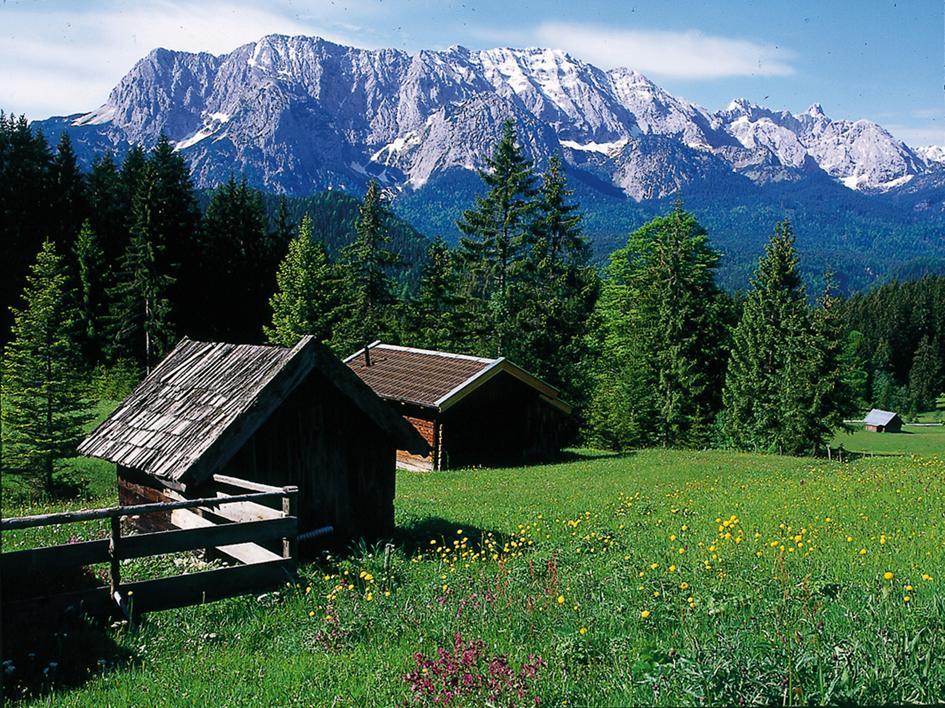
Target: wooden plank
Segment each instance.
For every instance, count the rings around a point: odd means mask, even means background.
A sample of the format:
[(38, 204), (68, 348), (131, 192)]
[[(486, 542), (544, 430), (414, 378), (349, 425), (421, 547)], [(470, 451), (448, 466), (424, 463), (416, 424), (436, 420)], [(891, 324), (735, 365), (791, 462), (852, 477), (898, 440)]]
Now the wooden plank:
[(26, 599), (3, 603), (3, 615), (43, 613), (45, 615), (56, 615), (68, 611), (97, 617), (102, 616), (109, 616), (114, 613), (115, 607), (109, 595), (109, 586), (100, 586), (93, 588), (52, 595), (40, 596)]
[(109, 539), (96, 540), (2, 553), (0, 557), (0, 566), (4, 575), (13, 576), (32, 574), (40, 572), (53, 572), (72, 567), (109, 562), (108, 550)]
[(219, 484), (249, 491), (271, 493), (283, 493), (283, 488), (220, 474), (216, 474), (212, 476), (212, 480)]
[(122, 559), (136, 558), (212, 547), (233, 545), (242, 542), (257, 542), (272, 541), (294, 535), (297, 525), (296, 518), (282, 518), (237, 524), (210, 525), (176, 530), (122, 537), (118, 556)]
[(255, 493), (228, 496), (222, 494), (216, 497), (160, 503), (67, 512), (11, 518), (0, 521), (0, 530), (10, 530), (125, 516), (139, 515), (147, 513), (196, 508), (203, 506), (217, 506), (223, 503), (255, 502), (272, 499), (277, 500), (281, 508), (281, 499), (284, 493), (281, 489), (279, 492)]
[[(249, 565), (263, 563), (280, 559), (280, 556), (254, 543), (244, 543), (216, 547), (217, 551), (238, 562)], [(188, 510), (179, 510), (172, 512), (171, 520), (174, 525), (184, 529), (205, 528), (218, 526), (214, 522)]]
[(293, 565), (291, 561), (280, 558), (274, 561), (252, 565), (232, 567), (179, 576), (130, 583), (122, 586), (119, 593), (134, 614), (192, 605), (279, 586), (294, 579)]

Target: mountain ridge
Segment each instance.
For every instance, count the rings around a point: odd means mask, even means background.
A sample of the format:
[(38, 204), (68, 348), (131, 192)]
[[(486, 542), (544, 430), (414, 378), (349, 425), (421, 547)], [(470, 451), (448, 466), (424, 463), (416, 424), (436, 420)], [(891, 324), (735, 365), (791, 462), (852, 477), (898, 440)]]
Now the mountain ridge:
[(237, 167), (256, 185), (278, 193), (303, 194), (327, 187), (359, 191), (373, 177), (393, 190), (417, 190), (438, 172), (457, 167), (472, 169), (482, 167), (505, 117), (515, 118), (525, 153), (540, 165), (557, 152), (571, 165), (612, 183), (635, 201), (664, 197), (695, 181), (716, 178), (720, 170), (742, 175), (756, 183), (804, 179), (818, 170), (852, 189), (867, 192), (893, 191), (920, 175), (945, 173), (945, 147), (911, 148), (871, 121), (830, 120), (818, 103), (799, 115), (773, 110), (738, 98), (716, 113), (673, 95), (631, 68), (601, 69), (557, 49), (523, 48), (468, 49), (457, 45), (441, 51), (425, 50), (412, 54), (396, 49), (362, 50), (307, 36), (268, 35), (221, 55), (154, 49), (134, 65), (96, 111), (35, 122), (40, 130), (66, 129), (81, 144), (122, 151), (131, 144), (151, 145), (165, 132), (191, 163), (197, 187), (213, 186)]

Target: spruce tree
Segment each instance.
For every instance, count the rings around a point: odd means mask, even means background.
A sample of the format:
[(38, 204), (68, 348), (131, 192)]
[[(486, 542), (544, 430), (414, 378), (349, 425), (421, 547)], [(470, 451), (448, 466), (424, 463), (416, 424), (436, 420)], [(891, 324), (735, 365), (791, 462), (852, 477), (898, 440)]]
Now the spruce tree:
[(741, 318), (734, 332), (723, 396), (725, 410), (724, 430), (730, 442), (739, 449), (768, 450), (789, 454), (805, 454), (810, 452), (814, 443), (810, 429), (810, 417), (822, 413), (816, 402), (815, 381), (821, 366), (816, 338), (811, 331), (811, 322), (799, 273), (793, 233), (789, 221), (778, 223), (751, 280), (751, 289), (744, 304)]
[(582, 218), (578, 204), (572, 202), (573, 191), (568, 188), (560, 159), (553, 155), (541, 182), (526, 265), (513, 295), (516, 336), (512, 338), (510, 356), (541, 379), (561, 390), (564, 397), (575, 405), (579, 416), (586, 401), (589, 385), (586, 363), (589, 357), (585, 337), (588, 322), (599, 292), (599, 280), (596, 269), (590, 263), (590, 246), (582, 231)]
[(127, 246), (129, 226), (130, 201), (127, 196), (124, 183), (110, 151), (106, 151), (94, 160), (88, 178), (89, 222), (101, 247), (105, 261), (108, 265), (116, 264)]
[(916, 349), (909, 375), (909, 390), (912, 412), (918, 412), (934, 409), (938, 397), (945, 388), (943, 384), (943, 371), (942, 362), (932, 341), (928, 336), (923, 336)]
[(102, 332), (105, 301), (105, 266), (104, 255), (97, 236), (87, 220), (83, 224), (75, 243), (74, 250), (78, 286), (77, 335), (80, 349), (85, 365), (91, 366), (99, 362), (103, 336)]
[(408, 342), (417, 347), (451, 351), (464, 349), (467, 337), (464, 325), (464, 299), (460, 296), (458, 276), (454, 261), (454, 257), (446, 243), (440, 236), (430, 244), (421, 272), (417, 295), (411, 306), (411, 312)]
[(52, 156), (41, 132), (32, 130), (25, 116), (6, 115), (0, 110), (0, 261), (3, 265), (3, 276), (0, 280), (0, 341), (6, 340), (13, 319), (7, 306), (16, 302), (24, 286), (27, 273), (43, 243), (43, 235), (54, 231), (55, 219), (49, 206), (49, 187)]
[(333, 341), (334, 347), (341, 355), (355, 347), (363, 347), (378, 339), (388, 338), (396, 329), (396, 303), (388, 273), (390, 269), (400, 264), (400, 257), (389, 249), (390, 238), (387, 229), (388, 211), (385, 200), (376, 181), (372, 180), (362, 202), (356, 224), (356, 239), (342, 250), (341, 267), (344, 297), (347, 303), (346, 312)]
[(331, 339), (338, 316), (340, 301), (339, 283), (333, 266), (322, 243), (313, 239), (311, 219), (305, 215), (299, 228), (297, 237), (289, 243), (288, 252), (279, 267), (277, 275), (277, 289), (269, 301), (272, 312), (272, 325), (264, 328), (265, 337), (272, 344), (292, 347), (304, 335), (313, 335), (322, 343)]
[(501, 356), (507, 354), (516, 327), (511, 297), (515, 289), (517, 276), (521, 273), (531, 241), (537, 191), (531, 163), (525, 158), (516, 142), (514, 122), (510, 118), (504, 124), (502, 137), (479, 175), (489, 190), (485, 196), (478, 196), (472, 209), (466, 210), (457, 225), (463, 235), (460, 240), (460, 256), (470, 277), (470, 295), (479, 302), (478, 328), (484, 339), (484, 348), (494, 355)]
[(714, 278), (719, 256), (709, 245), (705, 230), (678, 203), (672, 214), (654, 220), (632, 234), (626, 247), (612, 254), (595, 319), (597, 329), (591, 337), (601, 342), (597, 377), (592, 408), (592, 428), (597, 438), (622, 449), (655, 443), (665, 446), (703, 445), (707, 442), (709, 427), (716, 411), (723, 331), (721, 315), (722, 298)]
[(231, 176), (228, 181), (213, 192), (204, 217), (201, 256), (195, 260), (197, 272), (192, 275), (195, 302), (201, 302), (201, 318), (189, 318), (187, 331), (197, 336), (241, 342), (257, 341), (270, 316), (268, 301), (275, 289), (275, 273), (279, 263), (273, 263), (273, 251), (269, 238), (261, 194), (247, 184), (245, 179), (238, 181)]
[(55, 222), (53, 239), (63, 253), (71, 253), (80, 228), (88, 213), (88, 201), (85, 176), (79, 169), (77, 159), (68, 134), (63, 131), (51, 166), (50, 177), (50, 199), (53, 217)]
[(4, 351), (2, 444), (4, 464), (13, 470), (24, 475), (48, 494), (54, 491), (54, 471), (59, 460), (73, 456), (88, 418), (80, 392), (78, 358), (74, 337), (77, 314), (73, 305), (64, 263), (52, 241), (46, 240), (30, 270), (22, 297), (23, 307), (12, 309), (14, 320), (11, 340)]
[(851, 395), (855, 409), (861, 411), (866, 408), (870, 399), (869, 382), (869, 374), (867, 368), (867, 360), (865, 339), (862, 333), (857, 330), (850, 330), (846, 335), (843, 345), (841, 361), (845, 383)]
[(161, 270), (158, 256), (162, 248), (160, 236), (156, 231), (153, 215), (154, 200), (153, 193), (156, 188), (156, 176), (150, 162), (144, 168), (133, 203), (134, 218), (129, 242), (120, 262), (115, 284), (108, 291), (110, 304), (106, 324), (107, 335), (106, 348), (112, 360), (129, 359), (137, 362), (149, 371), (169, 347), (173, 334), (170, 318), (170, 304), (168, 290), (173, 281), (172, 277)]

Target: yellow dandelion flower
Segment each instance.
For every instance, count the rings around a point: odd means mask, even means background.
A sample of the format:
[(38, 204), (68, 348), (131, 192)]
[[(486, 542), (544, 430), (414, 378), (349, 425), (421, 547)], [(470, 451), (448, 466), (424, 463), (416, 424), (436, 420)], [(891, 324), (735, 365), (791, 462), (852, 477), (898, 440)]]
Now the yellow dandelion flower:
[(684, 582), (680, 583), (679, 588), (684, 591), (688, 589), (689, 588), (689, 584), (687, 582)]
[(905, 603), (909, 603), (911, 601), (911, 597), (909, 595), (905, 595), (903, 598), (903, 602)]
[(588, 631), (586, 627), (582, 627), (579, 629), (579, 633), (582, 635), (588, 634), (587, 633)]
[(563, 605), (565, 601), (565, 599), (563, 595), (559, 595), (557, 598), (557, 602), (559, 605)]
[(308, 616), (310, 617), (314, 617), (315, 613), (314, 611), (309, 611)]
[(886, 571), (883, 575), (884, 580), (890, 581), (894, 578), (894, 574), (890, 571)]
[(650, 617), (650, 613), (651, 614), (649, 610), (644, 610), (642, 611), (641, 611), (640, 615), (642, 619), (646, 619)]

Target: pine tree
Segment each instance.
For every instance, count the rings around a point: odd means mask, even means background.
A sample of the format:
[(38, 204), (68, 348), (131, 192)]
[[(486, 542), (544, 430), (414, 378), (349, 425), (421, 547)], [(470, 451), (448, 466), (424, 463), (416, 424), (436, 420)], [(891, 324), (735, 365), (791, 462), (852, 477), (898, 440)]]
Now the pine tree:
[(68, 133), (63, 132), (51, 165), (50, 201), (55, 225), (53, 239), (63, 253), (71, 253), (80, 228), (88, 213), (88, 200), (85, 177), (80, 170)]
[(299, 228), (297, 237), (289, 243), (288, 251), (279, 268), (277, 275), (277, 291), (269, 300), (272, 313), (272, 325), (264, 328), (265, 335), (270, 343), (289, 347), (294, 346), (301, 337), (309, 334), (313, 335), (322, 343), (331, 339), (338, 317), (340, 286), (333, 266), (322, 243), (314, 240), (312, 234), (311, 219), (306, 215)]
[(279, 263), (273, 263), (273, 255), (260, 192), (248, 186), (245, 179), (238, 181), (233, 177), (213, 192), (204, 217), (201, 257), (196, 261), (198, 272), (194, 274), (194, 301), (202, 303), (201, 318), (190, 318), (187, 331), (202, 337), (244, 342), (257, 341), (264, 326), (270, 317), (268, 302), (276, 287), (275, 274)]
[(866, 344), (863, 334), (857, 330), (851, 330), (846, 335), (841, 356), (841, 361), (846, 385), (853, 398), (853, 404), (856, 410), (862, 410), (866, 408), (870, 399), (869, 382), (869, 374), (867, 368)]
[(599, 280), (596, 269), (590, 264), (590, 245), (582, 233), (580, 206), (570, 201), (574, 192), (568, 188), (559, 157), (553, 156), (542, 178), (532, 230), (531, 246), (526, 255), (526, 266), (519, 279), (513, 295), (516, 334), (511, 341), (510, 357), (551, 385), (559, 389), (564, 397), (575, 405), (578, 416), (582, 413), (590, 384), (585, 363), (589, 357), (585, 337), (588, 322), (599, 292)]
[(495, 355), (506, 355), (515, 331), (514, 308), (511, 301), (516, 279), (523, 268), (527, 252), (531, 244), (533, 216), (537, 207), (535, 179), (531, 164), (523, 155), (516, 142), (514, 122), (510, 119), (505, 122), (501, 139), (480, 176), (489, 189), (487, 195), (477, 197), (474, 208), (465, 211), (457, 225), (463, 234), (460, 241), (460, 256), (471, 279), (471, 296), (479, 301), (478, 327), (485, 340), (485, 348)]
[(741, 319), (733, 335), (733, 344), (723, 396), (725, 407), (725, 431), (735, 447), (778, 451), (785, 454), (814, 454), (828, 443), (834, 432), (843, 427), (843, 420), (856, 412), (855, 397), (849, 386), (843, 356), (843, 324), (832, 274), (825, 275), (825, 288), (813, 313), (807, 306), (797, 267), (797, 256), (790, 224), (786, 221), (778, 225), (752, 279), (752, 289), (745, 303)]
[(129, 227), (130, 200), (127, 195), (125, 185), (110, 151), (106, 151), (94, 160), (88, 179), (89, 219), (90, 225), (100, 243), (105, 262), (109, 264), (116, 264), (127, 246)]
[(74, 252), (78, 282), (77, 335), (83, 361), (88, 367), (98, 363), (101, 353), (102, 332), (105, 298), (105, 268), (104, 255), (98, 239), (87, 220), (83, 224), (75, 243)]
[(931, 339), (927, 336), (923, 336), (917, 347), (909, 375), (909, 390), (912, 412), (918, 412), (934, 409), (938, 397), (945, 388), (943, 377), (942, 362)]
[(387, 230), (388, 211), (385, 200), (376, 181), (372, 180), (360, 207), (355, 240), (343, 249), (341, 261), (343, 288), (348, 307), (333, 341), (333, 347), (341, 354), (354, 347), (366, 346), (375, 340), (387, 338), (396, 328), (396, 303), (388, 273), (390, 269), (400, 264), (400, 259), (388, 246), (390, 239)]
[(716, 410), (723, 331), (721, 315), (722, 298), (714, 279), (719, 256), (709, 245), (705, 231), (678, 203), (672, 214), (654, 220), (632, 234), (626, 247), (612, 254), (595, 320), (599, 329), (592, 336), (602, 342), (591, 420), (596, 436), (623, 449), (653, 442), (666, 446), (702, 445), (707, 442), (709, 427)]
[(14, 322), (11, 341), (4, 351), (3, 394), (3, 432), (4, 464), (27, 477), (49, 494), (54, 490), (54, 471), (59, 460), (73, 456), (88, 417), (80, 393), (74, 331), (77, 314), (71, 300), (64, 263), (52, 241), (46, 240), (31, 269), (22, 297), (23, 307), (13, 309)]
[(459, 283), (453, 255), (442, 237), (437, 237), (430, 245), (421, 272), (417, 296), (412, 304), (408, 340), (410, 344), (424, 348), (452, 351), (465, 349), (466, 333), (464, 325), (464, 301), (459, 292)]
[(25, 116), (6, 115), (0, 110), (0, 262), (3, 266), (3, 276), (0, 280), (0, 341), (6, 340), (13, 321), (8, 306), (16, 302), (24, 286), (27, 273), (43, 243), (43, 234), (51, 233), (55, 225), (48, 195), (52, 157), (42, 133), (33, 131)]
[(158, 255), (161, 249), (160, 236), (156, 232), (153, 216), (153, 192), (156, 188), (156, 176), (152, 165), (147, 164), (141, 176), (133, 204), (134, 220), (128, 245), (121, 259), (115, 285), (108, 290), (110, 305), (106, 322), (107, 336), (106, 347), (112, 360), (131, 359), (143, 365), (148, 371), (167, 350), (173, 335), (170, 319), (170, 303), (167, 292), (174, 279), (160, 269)]

